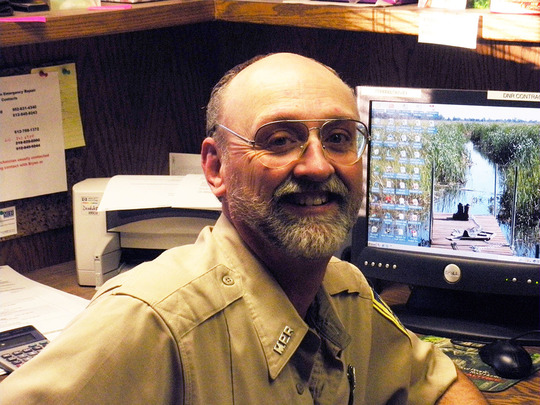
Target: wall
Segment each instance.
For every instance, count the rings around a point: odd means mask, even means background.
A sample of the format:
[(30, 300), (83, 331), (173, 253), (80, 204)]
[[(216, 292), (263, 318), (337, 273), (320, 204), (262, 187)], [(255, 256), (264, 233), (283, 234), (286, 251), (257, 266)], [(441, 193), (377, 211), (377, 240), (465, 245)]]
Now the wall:
[[(77, 68), (80, 107), (87, 147), (67, 151), (68, 186), (89, 177), (107, 177), (117, 174), (168, 174), (168, 152), (198, 153), (200, 143), (204, 136), (204, 109), (212, 86), (228, 68), (256, 54), (279, 51), (292, 51), (313, 57), (335, 68), (350, 85), (364, 84), (396, 86), (489, 89), (524, 91), (540, 91), (540, 47), (532, 45), (526, 48), (509, 44), (480, 43), (476, 51), (428, 44), (418, 44), (415, 36), (381, 34), (218, 22), (200, 24), (140, 32), (6, 48), (0, 48), (0, 70), (21, 66), (37, 66), (54, 62), (75, 61)], [(0, 204), (0, 208), (16, 204), (21, 235), (0, 241), (0, 264), (7, 264), (22, 272), (74, 259), (71, 223), (71, 193), (67, 192)]]

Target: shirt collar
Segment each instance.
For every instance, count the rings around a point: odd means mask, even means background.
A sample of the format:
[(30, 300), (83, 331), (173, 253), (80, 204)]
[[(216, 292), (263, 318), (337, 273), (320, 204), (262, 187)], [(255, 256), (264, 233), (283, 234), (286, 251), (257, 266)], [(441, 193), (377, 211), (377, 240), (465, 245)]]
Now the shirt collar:
[(361, 270), (351, 271), (351, 264), (340, 260), (336, 257), (332, 257), (327, 268), (323, 282), (324, 287), (330, 296), (333, 296), (342, 293), (354, 294), (371, 300), (372, 294), (371, 289), (360, 271)]
[(346, 330), (331, 304), (330, 297), (323, 287), (318, 292), (316, 297), (308, 313), (309, 318), (308, 323), (314, 327), (320, 337), (328, 341), (336, 350), (335, 356), (349, 345), (351, 338)]
[[(277, 378), (299, 346), (306, 334), (309, 328), (305, 321), (301, 318), (287, 296), (273, 277), (242, 240), (234, 227), (223, 214), (218, 220), (212, 231), (212, 239), (219, 247), (216, 251), (220, 253), (223, 264), (241, 274), (243, 285), (245, 289), (243, 297), (249, 309), (252, 320), (266, 358), (269, 374), (272, 379)], [(323, 286), (319, 294), (324, 316), (331, 321), (325, 325), (324, 331), (325, 337), (338, 346), (344, 348), (350, 340), (333, 308)], [(343, 292), (343, 286), (336, 274), (329, 276), (331, 291)]]

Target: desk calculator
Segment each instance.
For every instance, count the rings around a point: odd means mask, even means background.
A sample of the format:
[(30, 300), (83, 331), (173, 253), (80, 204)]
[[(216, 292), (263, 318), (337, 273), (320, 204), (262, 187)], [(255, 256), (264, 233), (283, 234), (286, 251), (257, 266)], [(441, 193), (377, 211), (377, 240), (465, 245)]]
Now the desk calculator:
[(2, 332), (0, 332), (0, 367), (9, 372), (13, 371), (37, 355), (49, 342), (46, 337), (41, 334), (35, 327), (31, 326), (22, 327)]

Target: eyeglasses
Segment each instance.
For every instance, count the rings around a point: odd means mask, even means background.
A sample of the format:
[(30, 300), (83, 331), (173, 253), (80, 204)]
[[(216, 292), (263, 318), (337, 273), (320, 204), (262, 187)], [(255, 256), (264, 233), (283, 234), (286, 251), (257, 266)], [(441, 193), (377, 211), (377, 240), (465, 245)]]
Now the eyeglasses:
[[(258, 156), (262, 164), (269, 168), (281, 168), (301, 158), (307, 147), (310, 131), (318, 128), (324, 154), (327, 159), (341, 165), (353, 165), (359, 161), (369, 139), (369, 135), (366, 125), (359, 121), (351, 119), (312, 119), (308, 120), (283, 120), (270, 122), (261, 126), (256, 132), (252, 141), (221, 124), (216, 124), (216, 126), (224, 129), (260, 152)], [(321, 126), (308, 127), (308, 123), (321, 122)]]

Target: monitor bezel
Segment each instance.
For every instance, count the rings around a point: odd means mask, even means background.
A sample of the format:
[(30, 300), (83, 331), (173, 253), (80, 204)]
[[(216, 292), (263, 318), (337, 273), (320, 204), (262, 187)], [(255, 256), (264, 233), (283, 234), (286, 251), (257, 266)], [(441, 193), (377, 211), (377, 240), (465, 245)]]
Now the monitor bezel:
[[(351, 261), (359, 267), (367, 278), (405, 283), (410, 285), (484, 293), (504, 294), (515, 296), (540, 296), (540, 264), (517, 261), (506, 261), (483, 257), (478, 258), (467, 256), (461, 257), (454, 254), (427, 250), (423, 252), (390, 249), (368, 246), (367, 234), (368, 228), (367, 212), (368, 208), (367, 200), (369, 164), (368, 158), (370, 145), (368, 145), (364, 167), (364, 200), (358, 220), (352, 231)], [(370, 119), (372, 101), (413, 102), (440, 104), (479, 105), (525, 107), (540, 108), (540, 93), (498, 92), (478, 90), (404, 88), (371, 86), (358, 86), (356, 90), (360, 117), (370, 129), (371, 124)]]

